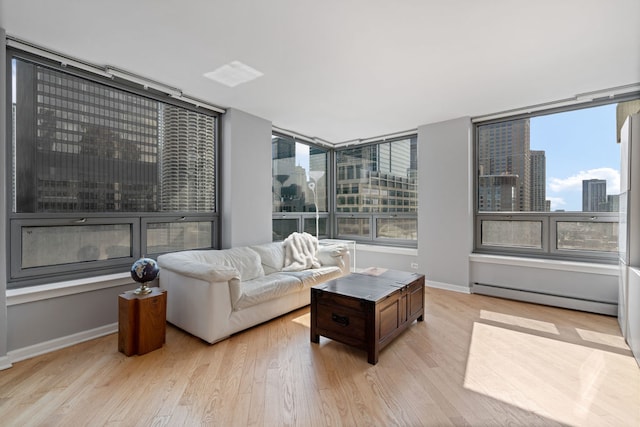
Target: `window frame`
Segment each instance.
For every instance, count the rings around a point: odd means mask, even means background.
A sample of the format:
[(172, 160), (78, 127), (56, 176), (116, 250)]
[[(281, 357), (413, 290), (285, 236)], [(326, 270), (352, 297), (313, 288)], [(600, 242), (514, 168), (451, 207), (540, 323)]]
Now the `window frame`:
[[(577, 211), (563, 212), (507, 211), (479, 211), (479, 145), (480, 137), (479, 127), (492, 124), (531, 118), (619, 103), (640, 99), (640, 93), (634, 92), (612, 97), (606, 97), (582, 103), (565, 106), (546, 108), (531, 112), (490, 118), (486, 120), (478, 120), (473, 122), (473, 198), (474, 226), (473, 253), (496, 255), (516, 256), (580, 262), (589, 262), (607, 264), (614, 264), (618, 262), (618, 252), (561, 249), (557, 248), (557, 223), (565, 221), (588, 222), (613, 222), (612, 219), (618, 219), (618, 212), (581, 212)], [(506, 221), (523, 220), (534, 220), (542, 222), (541, 239), (543, 244), (541, 249), (535, 249), (517, 248), (505, 246), (491, 246), (482, 244), (482, 220)]]
[[(331, 222), (332, 213), (333, 189), (333, 177), (332, 166), (334, 154), (334, 149), (330, 147), (314, 143), (273, 129), (272, 136), (290, 139), (295, 143), (300, 143), (307, 146), (326, 150), (326, 170), (325, 174), (327, 193), (327, 211), (321, 211), (317, 212), (319, 219), (326, 219), (325, 233), (319, 234), (318, 239), (328, 238), (332, 235)], [(315, 222), (316, 212), (274, 212), (272, 207), (272, 224), (278, 221), (287, 220), (296, 220), (296, 227), (294, 231), (301, 233), (305, 232), (305, 220), (311, 220)], [(272, 225), (272, 234), (274, 234), (274, 241), (280, 241), (280, 239), (275, 239), (275, 232), (273, 232), (274, 227)], [(273, 179), (273, 170), (272, 172), (272, 181)], [(315, 233), (309, 233), (315, 236)], [(271, 160), (273, 163), (273, 156)], [(315, 229), (315, 223), (313, 228)]]
[[(157, 88), (155, 84), (146, 85), (121, 77), (108, 78), (98, 72), (94, 73), (88, 71), (89, 67), (81, 69), (49, 57), (22, 50), (17, 47), (6, 47), (6, 78), (7, 107), (6, 148), (5, 180), (6, 190), (9, 197), (6, 204), (7, 220), (5, 225), (8, 238), (6, 244), (8, 261), (7, 278), (7, 289), (14, 289), (42, 284), (82, 278), (88, 275), (96, 275), (120, 273), (129, 269), (133, 261), (142, 256), (156, 257), (162, 253), (147, 253), (146, 224), (160, 222), (203, 221), (212, 223), (211, 236), (212, 248), (219, 248), (220, 230), (220, 144), (219, 138), (221, 113), (202, 105), (177, 99)], [(54, 213), (14, 213), (11, 200), (12, 188), (12, 143), (13, 139), (12, 86), (12, 62), (14, 58), (59, 71), (72, 76), (159, 102), (209, 116), (213, 118), (214, 186), (214, 212), (190, 212), (169, 211), (147, 212), (86, 212)], [(132, 227), (131, 256), (107, 260), (89, 261), (66, 264), (27, 268), (21, 268), (22, 247), (21, 226), (46, 226), (67, 225), (75, 223), (83, 218), (83, 225), (103, 225), (129, 223)], [(166, 221), (172, 217), (175, 221)]]
[[(356, 241), (357, 243), (384, 246), (415, 248), (418, 246), (418, 237), (416, 240), (396, 239), (381, 237), (377, 237), (377, 223), (378, 219), (385, 219), (406, 218), (415, 219), (418, 234), (419, 223), (418, 220), (419, 198), (418, 179), (416, 179), (416, 192), (417, 196), (415, 213), (395, 212), (337, 212), (337, 202), (338, 194), (337, 190), (339, 183), (337, 166), (337, 154), (339, 151), (389, 143), (415, 138), (417, 143), (417, 133), (412, 132), (395, 137), (342, 147), (334, 148), (332, 167), (332, 174), (334, 178), (334, 182), (332, 196), (332, 227), (333, 233), (331, 238)], [(369, 223), (369, 232), (367, 236), (349, 234), (339, 232), (338, 222), (340, 218), (358, 218), (367, 219)], [(419, 175), (419, 166), (416, 173)]]
[[(28, 217), (10, 219), (10, 238), (12, 251), (10, 259), (10, 277), (14, 280), (10, 283), (20, 283), (24, 285), (41, 283), (44, 278), (60, 275), (71, 276), (78, 270), (77, 265), (82, 265), (87, 272), (102, 271), (106, 273), (123, 264), (130, 264), (140, 257), (140, 222), (135, 218), (122, 216), (114, 217), (92, 215), (69, 217), (63, 217), (59, 215), (48, 215), (44, 218), (33, 214), (28, 214)], [(22, 227), (74, 226), (81, 227), (95, 225), (115, 225), (117, 224), (131, 224), (131, 256), (106, 260), (87, 261), (76, 263), (61, 264), (37, 267), (23, 268), (21, 263), (22, 255)], [(23, 286), (8, 286), (9, 289)], [(23, 282), (26, 278), (31, 280)]]

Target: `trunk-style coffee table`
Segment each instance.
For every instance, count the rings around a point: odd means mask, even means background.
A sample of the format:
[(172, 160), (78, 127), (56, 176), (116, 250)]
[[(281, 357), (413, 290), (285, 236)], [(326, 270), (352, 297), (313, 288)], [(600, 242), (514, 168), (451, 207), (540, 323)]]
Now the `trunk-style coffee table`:
[(311, 287), (311, 342), (318, 343), (320, 335), (367, 351), (369, 364), (377, 364), (379, 351), (415, 321), (424, 321), (424, 295), (425, 277), (421, 274), (374, 268), (362, 273), (355, 273)]

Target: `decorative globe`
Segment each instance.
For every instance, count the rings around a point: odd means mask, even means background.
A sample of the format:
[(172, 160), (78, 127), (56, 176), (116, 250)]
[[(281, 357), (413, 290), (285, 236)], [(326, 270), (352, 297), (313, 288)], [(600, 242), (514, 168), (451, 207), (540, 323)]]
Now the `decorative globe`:
[(138, 289), (137, 293), (147, 293), (151, 291), (145, 284), (145, 283), (153, 281), (158, 275), (160, 270), (155, 260), (148, 258), (141, 258), (134, 262), (131, 268), (131, 275), (134, 281), (144, 284)]

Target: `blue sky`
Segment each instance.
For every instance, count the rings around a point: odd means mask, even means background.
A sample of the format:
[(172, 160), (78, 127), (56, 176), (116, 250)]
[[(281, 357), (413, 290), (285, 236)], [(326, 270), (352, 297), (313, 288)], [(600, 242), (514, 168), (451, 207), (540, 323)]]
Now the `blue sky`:
[(609, 105), (531, 118), (531, 150), (544, 150), (546, 154), (546, 198), (551, 201), (551, 210), (582, 211), (582, 179), (607, 179), (607, 194), (619, 194), (619, 182), (620, 150), (616, 140), (616, 104)]

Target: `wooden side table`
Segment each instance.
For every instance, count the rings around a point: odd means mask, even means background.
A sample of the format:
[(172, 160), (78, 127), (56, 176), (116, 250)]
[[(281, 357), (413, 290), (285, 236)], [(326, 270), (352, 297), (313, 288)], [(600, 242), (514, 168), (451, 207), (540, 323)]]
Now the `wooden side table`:
[(141, 355), (162, 347), (165, 342), (166, 328), (166, 304), (167, 292), (158, 288), (151, 288), (152, 292), (145, 295), (138, 295), (133, 291), (128, 291), (120, 295), (118, 299), (118, 317), (119, 323), (118, 350), (128, 356), (135, 354)]

